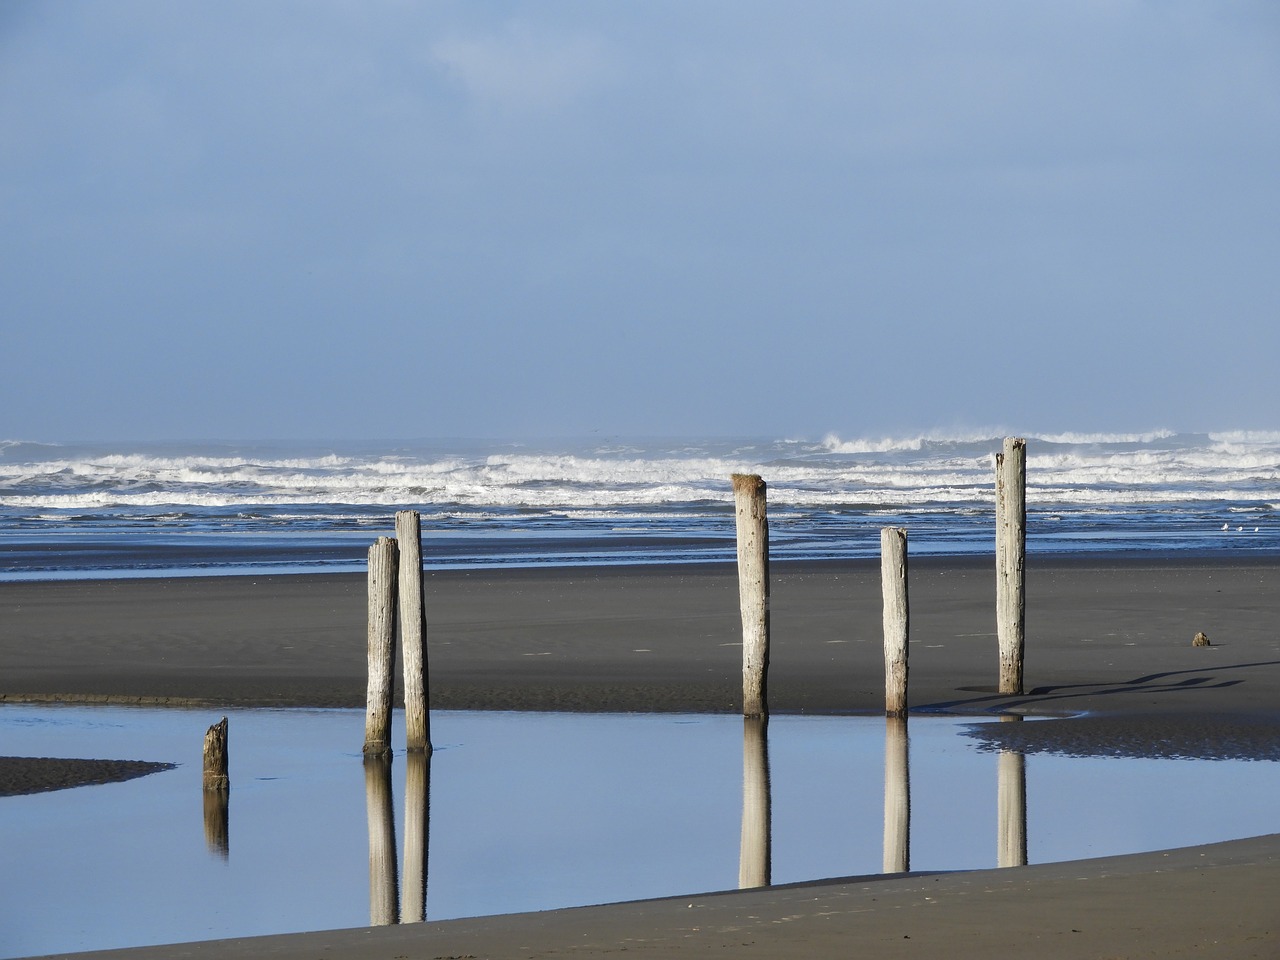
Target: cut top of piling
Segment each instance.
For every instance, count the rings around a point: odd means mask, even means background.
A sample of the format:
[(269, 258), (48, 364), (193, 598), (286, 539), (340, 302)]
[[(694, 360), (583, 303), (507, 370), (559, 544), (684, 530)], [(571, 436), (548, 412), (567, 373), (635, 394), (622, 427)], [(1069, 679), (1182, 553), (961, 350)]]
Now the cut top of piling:
[(767, 489), (766, 481), (758, 474), (732, 474), (731, 479), (735, 495), (763, 496)]

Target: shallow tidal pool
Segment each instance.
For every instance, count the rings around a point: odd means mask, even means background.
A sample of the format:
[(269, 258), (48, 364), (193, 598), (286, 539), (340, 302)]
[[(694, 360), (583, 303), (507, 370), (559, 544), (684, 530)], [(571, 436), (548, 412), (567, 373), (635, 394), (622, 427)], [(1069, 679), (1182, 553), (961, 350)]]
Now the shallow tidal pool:
[[(1085, 858), (1215, 841), (1280, 831), (1280, 764), (1275, 761), (1091, 759), (984, 749), (966, 730), (997, 719), (914, 717), (906, 725), (869, 717), (773, 717), (765, 730), (732, 716), (536, 714), (446, 711), (431, 714), (433, 754), (428, 761), (399, 753), (389, 765), (364, 763), (362, 710), (228, 710), (231, 790), (225, 805), (204, 798), (200, 757), (204, 731), (225, 714), (214, 710), (5, 705), (0, 708), (0, 755), (147, 760), (177, 763), (176, 768), (120, 783), (1, 798), (0, 957), (360, 926), (374, 922), (478, 916), (884, 872), (968, 869)], [(396, 714), (395, 742), (403, 743), (402, 715)]]

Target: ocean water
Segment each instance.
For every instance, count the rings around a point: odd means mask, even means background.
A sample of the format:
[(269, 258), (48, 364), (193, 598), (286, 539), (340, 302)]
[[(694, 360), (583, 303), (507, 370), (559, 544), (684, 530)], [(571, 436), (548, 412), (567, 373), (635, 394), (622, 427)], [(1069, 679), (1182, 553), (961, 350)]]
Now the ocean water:
[[(992, 553), (994, 532), (994, 456), (1003, 442), (998, 436), (844, 439), (830, 435), (820, 440), (698, 439), (598, 439), (537, 443), (485, 441), (40, 443), (0, 441), (0, 579), (359, 570), (374, 537), (392, 534), (394, 511), (409, 508), (422, 511), (427, 567), (727, 561), (734, 555), (731, 473), (760, 473), (768, 483), (771, 554), (776, 560), (875, 557), (881, 526), (906, 526), (912, 555)], [(1280, 432), (1154, 433), (1139, 435), (1028, 435), (1028, 552), (1139, 551), (1280, 552)]]

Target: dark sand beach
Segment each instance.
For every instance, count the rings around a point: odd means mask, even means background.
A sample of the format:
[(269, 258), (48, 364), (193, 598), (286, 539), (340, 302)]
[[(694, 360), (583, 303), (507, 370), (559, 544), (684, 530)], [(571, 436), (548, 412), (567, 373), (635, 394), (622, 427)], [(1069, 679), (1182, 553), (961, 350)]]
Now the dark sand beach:
[[(1040, 955), (1046, 957), (1280, 957), (1280, 836), (1161, 853), (968, 873), (854, 879), (657, 901), (517, 916), (125, 951), (126, 955), (225, 957), (521, 957), (612, 954), (843, 957)], [(1019, 750), (1059, 749), (1083, 754), (1277, 756), (1280, 739), (1280, 561), (1270, 558), (1114, 556), (1029, 558), (1026, 691), (1022, 696), (997, 696), (992, 558), (911, 560), (911, 709), (1062, 716), (1057, 722), (1018, 726)], [(10, 700), (356, 706), (364, 700), (364, 577), (315, 575), (0, 584), (0, 697)], [(736, 712), (739, 708), (741, 667), (735, 572), (728, 565), (431, 572), (427, 581), (432, 709)], [(883, 708), (879, 566), (875, 562), (774, 564), (769, 705), (774, 713), (877, 713)], [(1213, 645), (1191, 646), (1201, 630)]]

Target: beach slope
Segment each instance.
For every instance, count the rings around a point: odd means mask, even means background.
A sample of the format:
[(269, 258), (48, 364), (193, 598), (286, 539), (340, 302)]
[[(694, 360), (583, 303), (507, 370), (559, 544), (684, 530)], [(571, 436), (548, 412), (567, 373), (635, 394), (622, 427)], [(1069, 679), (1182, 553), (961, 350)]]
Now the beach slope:
[(1197, 957), (1219, 960), (1267, 959), (1280, 955), (1280, 918), (1275, 909), (1276, 884), (1280, 877), (1280, 836), (1141, 855), (997, 870), (843, 880), (527, 914), (93, 953), (81, 957), (193, 960), (435, 960), (446, 958), (657, 957), (749, 957), (830, 960), (837, 958), (988, 960), (993, 957), (1033, 956), (1041, 960)]

